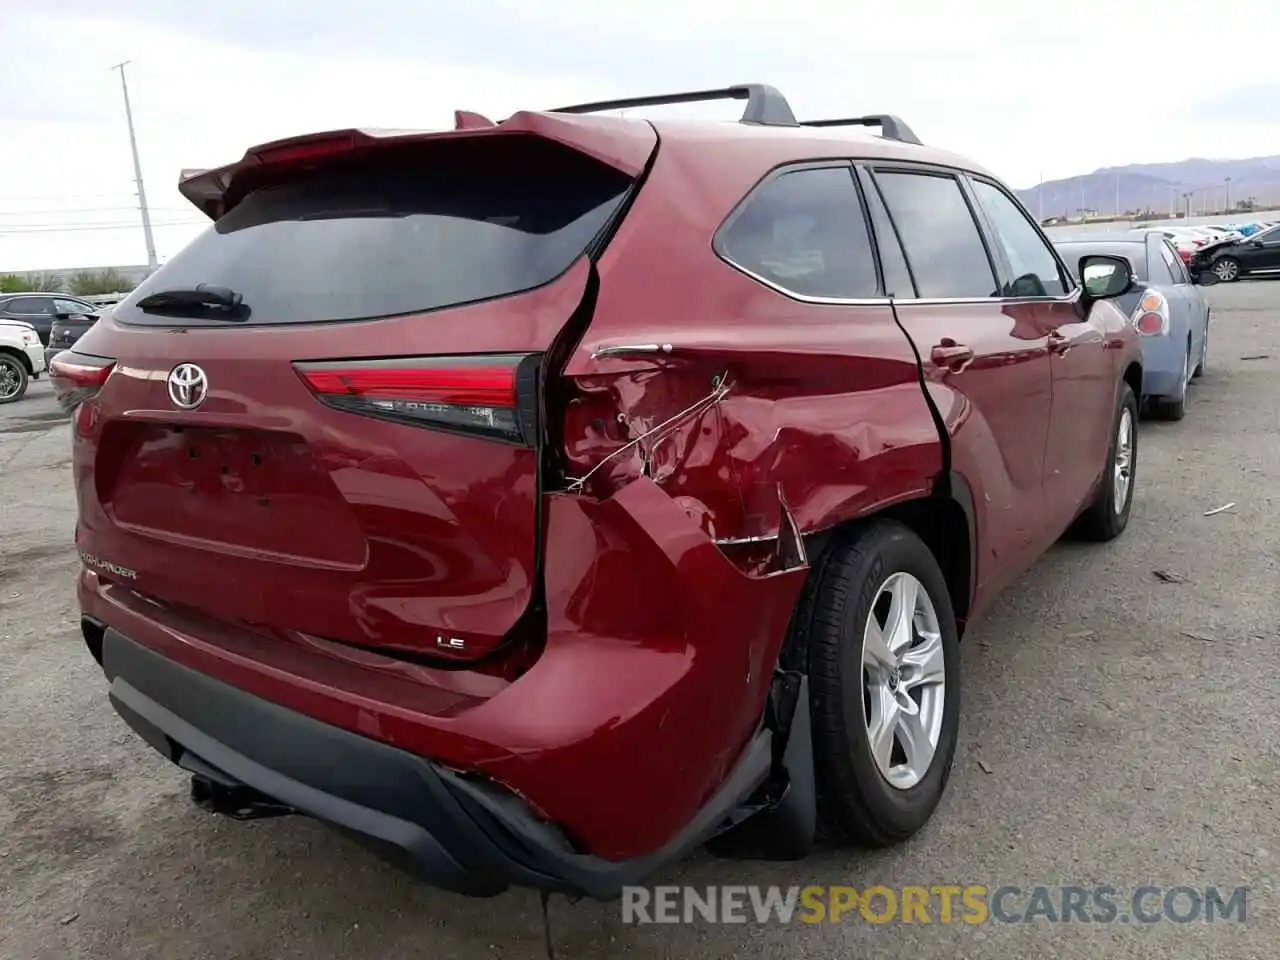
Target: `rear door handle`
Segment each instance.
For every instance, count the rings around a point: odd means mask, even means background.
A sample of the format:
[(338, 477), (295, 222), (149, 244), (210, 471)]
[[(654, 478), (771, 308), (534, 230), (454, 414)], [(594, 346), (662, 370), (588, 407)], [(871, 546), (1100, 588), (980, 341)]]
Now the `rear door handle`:
[(953, 369), (957, 369), (974, 358), (974, 350), (970, 347), (945, 338), (942, 342), (932, 348), (931, 359), (935, 365)]
[(1073, 345), (1073, 341), (1055, 329), (1048, 334), (1048, 346), (1051, 351), (1060, 354), (1065, 354), (1070, 350)]

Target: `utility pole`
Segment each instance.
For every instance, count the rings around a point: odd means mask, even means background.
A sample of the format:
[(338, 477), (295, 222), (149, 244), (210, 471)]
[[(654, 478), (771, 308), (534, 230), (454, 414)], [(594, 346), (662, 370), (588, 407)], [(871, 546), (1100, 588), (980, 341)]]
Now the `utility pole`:
[(1225, 182), (1226, 186), (1225, 190), (1226, 208), (1227, 213), (1230, 213), (1232, 209), (1231, 200), (1231, 177), (1226, 177)]
[(137, 188), (142, 223), (147, 251), (149, 270), (154, 271), (158, 264), (149, 212), (145, 192), (125, 74), (125, 68), (131, 61), (126, 61), (112, 67), (120, 72), (121, 81)]
[(1039, 183), (1037, 192), (1038, 206), (1038, 220), (1043, 224), (1044, 218), (1044, 176), (1042, 170), (1039, 175)]

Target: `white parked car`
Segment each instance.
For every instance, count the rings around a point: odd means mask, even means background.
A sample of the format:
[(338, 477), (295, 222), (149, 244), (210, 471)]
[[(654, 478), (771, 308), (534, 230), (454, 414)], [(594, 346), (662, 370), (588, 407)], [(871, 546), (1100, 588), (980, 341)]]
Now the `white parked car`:
[(33, 325), (25, 322), (9, 319), (0, 319), (0, 404), (17, 401), (25, 394), (31, 378), (39, 376), (46, 368), (43, 346)]

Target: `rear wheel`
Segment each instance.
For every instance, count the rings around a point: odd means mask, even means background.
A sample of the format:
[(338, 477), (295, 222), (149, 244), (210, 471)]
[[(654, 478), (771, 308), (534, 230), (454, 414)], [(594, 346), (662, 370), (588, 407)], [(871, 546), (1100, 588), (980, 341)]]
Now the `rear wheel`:
[(1232, 282), (1238, 280), (1240, 275), (1240, 265), (1238, 261), (1230, 257), (1222, 257), (1214, 262), (1212, 266), (1212, 270), (1219, 280), (1223, 282)]
[(0, 403), (8, 403), (16, 401), (23, 397), (28, 387), (29, 378), (25, 365), (17, 358), (8, 354), (0, 354)]
[(958, 633), (945, 579), (931, 551), (908, 527), (893, 521), (877, 521), (862, 529), (856, 537), (833, 548), (811, 580), (801, 612), (797, 651), (808, 661), (820, 831), (828, 840), (883, 847), (907, 839), (926, 823), (943, 794), (954, 759), (960, 708)]
[(1093, 502), (1076, 522), (1075, 532), (1086, 539), (1097, 541), (1108, 541), (1119, 536), (1127, 526), (1132, 506), (1137, 460), (1137, 437), (1138, 405), (1132, 390), (1127, 383), (1122, 385), (1120, 398), (1113, 429), (1107, 464), (1097, 493)]

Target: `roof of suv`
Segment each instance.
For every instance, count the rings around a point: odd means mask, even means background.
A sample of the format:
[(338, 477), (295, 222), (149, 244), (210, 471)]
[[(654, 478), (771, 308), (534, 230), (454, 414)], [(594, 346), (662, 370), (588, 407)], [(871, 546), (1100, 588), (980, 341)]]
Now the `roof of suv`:
[[(183, 169), (179, 188), (185, 197), (213, 219), (221, 212), (223, 198), (232, 191), (232, 181), (242, 172), (283, 158), (298, 159), (331, 151), (354, 150), (424, 141), (445, 141), (462, 137), (520, 134), (546, 135), (593, 154), (632, 175), (639, 175), (654, 146), (654, 135), (664, 142), (716, 149), (717, 162), (732, 162), (734, 153), (742, 150), (753, 165), (852, 157), (876, 160), (904, 160), (956, 168), (991, 177), (989, 172), (961, 155), (924, 145), (900, 118), (887, 114), (799, 122), (778, 90), (763, 84), (745, 84), (726, 88), (568, 106), (546, 111), (521, 111), (497, 123), (470, 111), (456, 111), (454, 130), (382, 130), (351, 128), (293, 137), (251, 147), (240, 160), (215, 169)], [(582, 116), (612, 110), (727, 99), (747, 100), (741, 121), (654, 120), (616, 116)], [(869, 125), (881, 127), (881, 137), (864, 132)]]
[(832, 156), (850, 156), (850, 143), (857, 143), (855, 156), (868, 159), (905, 160), (961, 168), (976, 173), (992, 175), (967, 157), (931, 146), (899, 141), (869, 133), (857, 127), (821, 127), (758, 125), (740, 122), (676, 120), (630, 120), (631, 123), (652, 123), (663, 140), (697, 141), (728, 148), (741, 144), (778, 154), (779, 159), (800, 159), (807, 155), (820, 159)]

